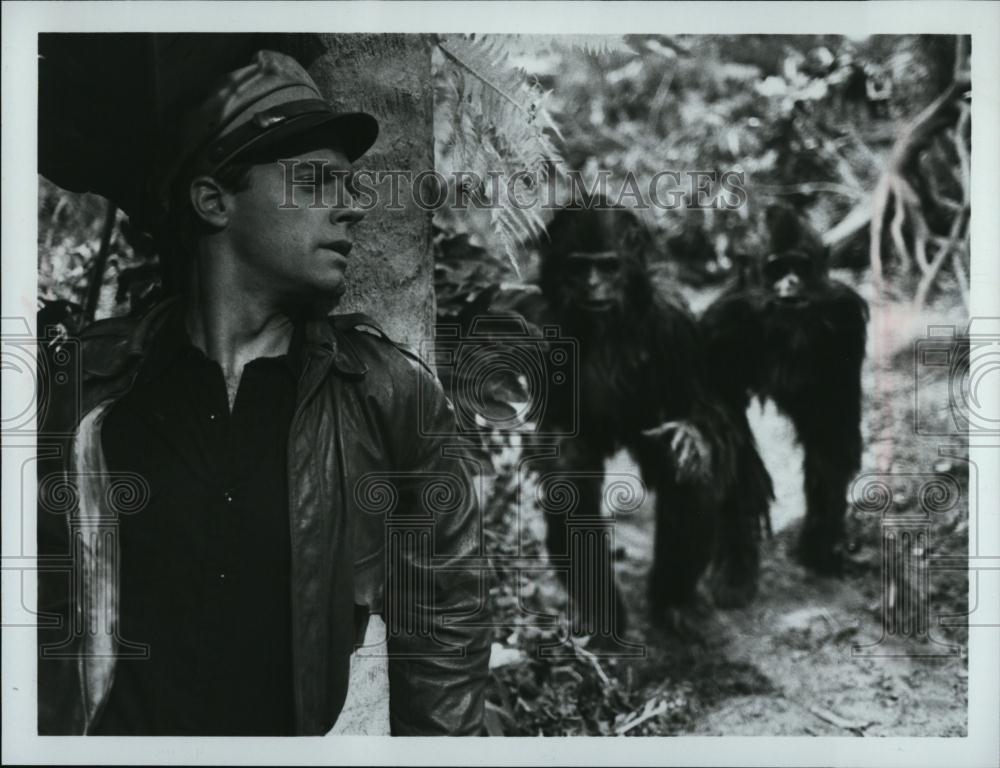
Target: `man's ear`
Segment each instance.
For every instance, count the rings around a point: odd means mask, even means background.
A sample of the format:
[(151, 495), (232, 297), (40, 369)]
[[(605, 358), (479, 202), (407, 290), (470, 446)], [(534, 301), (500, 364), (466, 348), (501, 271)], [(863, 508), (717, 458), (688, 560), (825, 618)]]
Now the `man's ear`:
[(197, 216), (207, 224), (215, 228), (222, 229), (228, 224), (232, 211), (232, 198), (228, 193), (213, 177), (205, 175), (195, 177), (190, 183), (189, 190), (191, 206)]

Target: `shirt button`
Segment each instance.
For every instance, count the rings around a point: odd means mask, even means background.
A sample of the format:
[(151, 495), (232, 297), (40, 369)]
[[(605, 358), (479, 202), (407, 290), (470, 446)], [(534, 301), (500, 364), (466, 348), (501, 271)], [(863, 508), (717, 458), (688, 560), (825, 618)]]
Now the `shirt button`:
[(217, 413), (212, 413), (208, 416), (209, 420), (213, 422), (217, 421), (219, 417)]
[(220, 582), (225, 582), (227, 577), (225, 573), (218, 573), (218, 578)]
[(231, 491), (224, 492), (224, 499), (227, 504), (232, 504), (234, 500), (233, 495)]

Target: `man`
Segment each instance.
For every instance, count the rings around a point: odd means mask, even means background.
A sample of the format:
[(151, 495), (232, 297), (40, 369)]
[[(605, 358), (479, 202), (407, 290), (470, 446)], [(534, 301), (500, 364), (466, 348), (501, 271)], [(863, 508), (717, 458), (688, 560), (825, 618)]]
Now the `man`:
[[(50, 574), (40, 585), (40, 607), (62, 615), (63, 628), (40, 631), (39, 732), (156, 735), (321, 735), (332, 729), (345, 702), (351, 651), (364, 636), (371, 614), (382, 614), (388, 625), (390, 716), (394, 735), (477, 734), (482, 726), (489, 634), (457, 620), (475, 612), (480, 596), (478, 508), (466, 463), (456, 458), (454, 442), (431, 437), (451, 430), (451, 410), (434, 376), (361, 317), (326, 318), (343, 292), (353, 224), (363, 218), (344, 189), (346, 170), (377, 138), (377, 122), (367, 114), (335, 114), (302, 68), (288, 56), (260, 50), (249, 65), (225, 75), (201, 104), (179, 119), (154, 191), (163, 205), (162, 251), (184, 290), (140, 319), (97, 322), (81, 337), (82, 405), (75, 414), (55, 408), (45, 422), (48, 432), (71, 434), (65, 470), (78, 500), (64, 529), (53, 528), (53, 505), (40, 470), (40, 551), (73, 554), (72, 599), (65, 579)], [(429, 486), (443, 483), (455, 494), (447, 509), (434, 509)], [(134, 494), (131, 507), (116, 496), (116, 488)]]

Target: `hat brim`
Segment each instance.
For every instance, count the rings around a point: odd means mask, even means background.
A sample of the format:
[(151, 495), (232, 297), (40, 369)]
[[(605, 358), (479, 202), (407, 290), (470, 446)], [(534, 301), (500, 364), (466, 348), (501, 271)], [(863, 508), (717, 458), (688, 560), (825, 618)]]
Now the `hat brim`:
[(311, 112), (286, 119), (268, 130), (258, 134), (216, 163), (216, 168), (250, 154), (257, 158), (266, 157), (271, 152), (275, 153), (273, 160), (277, 159), (283, 148), (294, 144), (303, 150), (319, 148), (335, 148), (343, 152), (349, 161), (353, 163), (367, 152), (376, 141), (379, 133), (379, 124), (373, 115), (361, 112), (345, 113), (323, 112)]

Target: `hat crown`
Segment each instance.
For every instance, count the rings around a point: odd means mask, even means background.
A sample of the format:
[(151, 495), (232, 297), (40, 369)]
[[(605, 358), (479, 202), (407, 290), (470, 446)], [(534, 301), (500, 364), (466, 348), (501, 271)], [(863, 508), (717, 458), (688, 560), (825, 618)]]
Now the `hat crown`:
[(171, 203), (171, 189), (176, 179), (200, 173), (211, 173), (246, 152), (266, 150), (284, 139), (314, 131), (320, 132), (325, 146), (337, 145), (352, 163), (369, 149), (378, 135), (378, 123), (373, 116), (362, 112), (338, 113), (323, 97), (315, 83), (303, 67), (290, 56), (270, 50), (258, 50), (248, 65), (227, 73), (212, 84), (209, 95), (194, 108), (181, 115), (162, 145), (157, 169), (150, 181), (150, 191), (156, 201), (157, 214), (164, 223)]
[(230, 72), (218, 80), (211, 94), (202, 104), (183, 119), (179, 133), (186, 143), (183, 153), (189, 157), (210, 141), (223, 137), (261, 113), (278, 105), (311, 99), (322, 99), (322, 95), (312, 79), (300, 64), (288, 55), (268, 50), (257, 51), (249, 65)]

